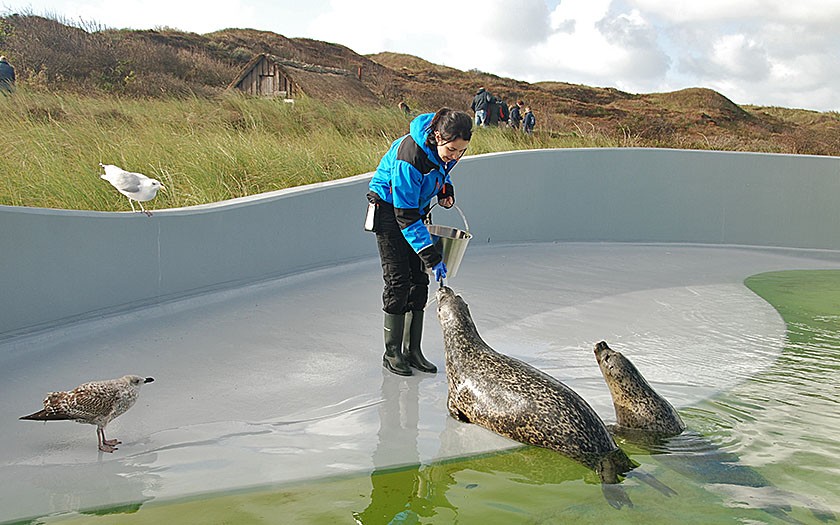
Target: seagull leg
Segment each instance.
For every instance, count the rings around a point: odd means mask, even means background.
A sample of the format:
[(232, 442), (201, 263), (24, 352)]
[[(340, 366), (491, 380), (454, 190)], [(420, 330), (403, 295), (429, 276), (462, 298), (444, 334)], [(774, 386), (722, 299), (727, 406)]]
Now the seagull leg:
[(101, 430), (102, 438), (102, 442), (107, 445), (112, 445), (110, 446), (121, 444), (122, 442), (116, 439), (110, 439), (112, 440), (105, 439), (104, 428)]
[(145, 210), (143, 206), (141, 201), (138, 201), (138, 205), (139, 204), (142, 211), (149, 217), (153, 216), (151, 215), (153, 214), (149, 211)]
[(122, 443), (117, 440), (105, 440), (104, 429), (98, 426), (97, 428), (98, 447), (100, 451), (111, 453), (118, 449), (114, 446)]
[(136, 212), (135, 208), (134, 208), (132, 199), (129, 198), (129, 202), (131, 206), (133, 212)]

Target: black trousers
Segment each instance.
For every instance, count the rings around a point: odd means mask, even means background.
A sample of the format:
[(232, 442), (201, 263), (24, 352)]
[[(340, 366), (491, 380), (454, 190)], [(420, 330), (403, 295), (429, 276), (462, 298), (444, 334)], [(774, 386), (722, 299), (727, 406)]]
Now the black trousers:
[(425, 265), (404, 237), (397, 223), (393, 207), (387, 203), (380, 201), (375, 225), (377, 242), (382, 267), (384, 284), (383, 297), (383, 311), (390, 314), (402, 314), (411, 311), (424, 310), (428, 298), (429, 276), (425, 270)]

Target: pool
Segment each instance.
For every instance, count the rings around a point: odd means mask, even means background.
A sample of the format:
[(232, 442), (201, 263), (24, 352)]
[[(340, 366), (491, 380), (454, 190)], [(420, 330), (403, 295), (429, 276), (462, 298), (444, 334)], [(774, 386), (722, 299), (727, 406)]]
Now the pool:
[[(742, 283), (750, 275), (782, 270), (840, 269), (838, 252), (697, 245), (609, 243), (472, 244), (457, 276), (448, 283), (469, 302), (479, 333), (496, 350), (524, 359), (558, 378), (580, 393), (607, 422), (613, 420), (610, 398), (592, 354), (593, 343), (603, 339), (632, 359), (651, 383), (679, 409), (691, 431), (658, 451), (622, 442), (639, 467), (679, 493), (669, 499), (631, 476), (624, 483), (635, 507), (616, 511), (607, 505), (592, 473), (555, 453), (521, 446), (477, 427), (456, 422), (447, 415), (445, 373), (399, 378), (382, 371), (379, 261), (370, 259), (140, 308), (7, 341), (0, 346), (3, 393), (0, 463), (0, 520), (102, 522), (377, 523), (510, 523), (607, 522), (684, 523), (783, 522), (779, 510), (808, 523), (840, 510), (836, 495), (838, 439), (831, 434), (838, 412), (836, 318), (824, 332), (792, 332), (776, 309)], [(96, 451), (94, 427), (61, 422), (43, 425), (15, 419), (38, 408), (45, 392), (127, 373), (154, 376), (134, 408), (109, 426), (109, 434), (125, 442), (113, 456)], [(442, 368), (442, 342), (434, 314), (426, 316), (425, 354)], [(707, 477), (732, 465), (747, 482), (730, 485)]]

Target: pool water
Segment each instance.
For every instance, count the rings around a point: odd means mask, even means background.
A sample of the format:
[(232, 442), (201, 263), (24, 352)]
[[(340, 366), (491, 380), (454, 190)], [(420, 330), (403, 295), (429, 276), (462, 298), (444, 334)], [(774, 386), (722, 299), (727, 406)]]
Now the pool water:
[[(770, 369), (722, 394), (681, 411), (690, 431), (685, 435), (657, 447), (654, 453), (642, 446), (620, 443), (642, 469), (678, 493), (668, 498), (631, 477), (625, 481), (635, 506), (616, 511), (603, 502), (595, 477), (585, 468), (549, 450), (528, 447), (422, 464), (418, 463), (356, 475), (166, 503), (144, 505), (139, 513), (81, 518), (71, 521), (102, 523), (354, 523), (470, 523), (493, 524), (528, 523), (738, 523), (831, 522), (840, 510), (840, 498), (835, 491), (840, 479), (840, 441), (837, 434), (840, 352), (840, 271), (784, 271), (751, 276), (745, 284), (779, 310), (788, 327), (788, 340), (781, 356)], [(381, 406), (384, 418), (399, 418), (400, 406)]]
[[(546, 246), (477, 249), (469, 261), (495, 261), (466, 271), (459, 283), (482, 335), (495, 349), (519, 356), (568, 382), (608, 421), (612, 407), (590, 350), (595, 332), (631, 358), (658, 390), (675, 403), (689, 428), (685, 434), (661, 444), (619, 443), (644, 472), (678, 493), (668, 498), (632, 474), (622, 483), (635, 506), (617, 511), (605, 503), (595, 474), (554, 452), (515, 444), (444, 415), (445, 375), (403, 379), (387, 374), (374, 375), (381, 396), (344, 392), (345, 400), (332, 406), (316, 399), (319, 410), (256, 421), (207, 420), (168, 428), (140, 405), (154, 390), (144, 391), (140, 404), (123, 418), (151, 418), (152, 438), (123, 446), (127, 455), (92, 462), (85, 457), (93, 429), (65, 423), (52, 434), (26, 428), (25, 443), (10, 442), (11, 449), (41, 458), (41, 465), (6, 460), (4, 470), (28, 477), (34, 486), (53, 488), (49, 473), (65, 478), (77, 471), (78, 485), (53, 492), (47, 508), (72, 510), (44, 512), (36, 522), (89, 523), (644, 523), (819, 523), (840, 514), (840, 498), (833, 493), (838, 481), (840, 439), (836, 436), (840, 334), (840, 269), (761, 273), (745, 280), (757, 297), (731, 278), (746, 269), (837, 266), (818, 257), (702, 247)], [(499, 306), (498, 294), (485, 302), (475, 284), (500, 270), (499, 260), (520, 266), (524, 259), (534, 267), (521, 284), (529, 296)], [(229, 299), (175, 311), (180, 318), (197, 309), (208, 326), (220, 324), (208, 310), (223, 303), (226, 318), (257, 316), (278, 291), (270, 286), (265, 298), (259, 290), (232, 311)], [(121, 483), (134, 488), (111, 498), (120, 504), (83, 504), (88, 491), (118, 490)], [(613, 265), (651, 268), (651, 260), (659, 264), (641, 284), (628, 275), (617, 275)], [(354, 295), (356, 288), (340, 289), (346, 270), (334, 281), (332, 275), (317, 274), (317, 283), (329, 282), (334, 298)], [(311, 294), (300, 280), (282, 285), (282, 302)], [(662, 255), (667, 253), (674, 268), (692, 275), (688, 282), (663, 270)], [(550, 282), (539, 276), (561, 272), (574, 273), (554, 282), (551, 294), (540, 295)], [(262, 467), (239, 449), (245, 437)], [(310, 382), (329, 383), (329, 377), (308, 369)], [(426, 351), (440, 362), (440, 350), (430, 341)], [(63, 444), (44, 451), (34, 439)], [(553, 335), (561, 319), (566, 332), (561, 339)], [(368, 456), (367, 469), (349, 459)], [(288, 479), (274, 471), (298, 468)], [(4, 482), (4, 508), (13, 490)], [(250, 468), (244, 474), (233, 467), (243, 463)], [(127, 422), (121, 432), (131, 434), (133, 427)], [(784, 320), (779, 331), (775, 323), (780, 314)], [(96, 486), (97, 472), (107, 480)], [(533, 334), (536, 326), (549, 334)]]

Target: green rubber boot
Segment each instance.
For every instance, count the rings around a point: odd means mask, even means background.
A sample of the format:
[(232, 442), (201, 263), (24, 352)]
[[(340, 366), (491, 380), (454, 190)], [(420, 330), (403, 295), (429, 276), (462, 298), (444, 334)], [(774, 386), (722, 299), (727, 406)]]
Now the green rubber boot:
[(424, 315), (424, 310), (410, 312), (407, 316), (408, 318), (404, 343), (404, 352), (406, 360), (409, 366), (427, 373), (437, 373), (437, 367), (426, 359), (423, 355), (421, 348), (421, 342), (423, 329)]
[(384, 330), (385, 352), (383, 358), (383, 366), (391, 372), (398, 375), (407, 376), (412, 375), (412, 371), (403, 356), (401, 348), (405, 326), (405, 314), (398, 315), (385, 313), (384, 322)]

